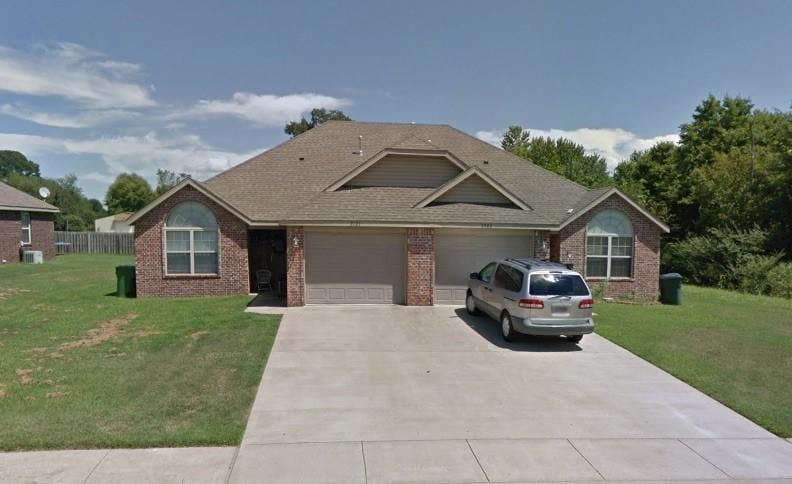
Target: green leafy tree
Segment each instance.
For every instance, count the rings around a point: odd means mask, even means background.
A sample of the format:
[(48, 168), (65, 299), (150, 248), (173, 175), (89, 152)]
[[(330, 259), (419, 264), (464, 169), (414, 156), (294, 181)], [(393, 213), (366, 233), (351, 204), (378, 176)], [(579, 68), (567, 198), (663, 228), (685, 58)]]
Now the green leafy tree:
[(310, 114), (310, 120), (308, 120), (303, 117), (300, 121), (290, 122), (285, 126), (284, 131), (292, 137), (294, 137), (315, 127), (327, 121), (336, 120), (350, 121), (352, 119), (339, 110), (327, 110), (323, 108), (314, 108)]
[(4, 150), (0, 150), (0, 179), (7, 179), (13, 173), (25, 176), (40, 176), (40, 168), (38, 164), (30, 160), (23, 154), (17, 151)]
[(615, 180), (620, 187), (640, 200), (668, 221), (672, 228), (672, 240), (680, 240), (690, 236), (707, 233), (714, 228), (731, 228), (748, 231), (755, 223), (768, 231), (768, 250), (789, 252), (788, 248), (792, 245), (792, 221), (788, 215), (792, 207), (792, 112), (757, 110), (748, 98), (726, 96), (722, 100), (710, 95), (695, 108), (691, 121), (680, 126), (680, 144), (659, 144), (648, 150), (636, 153), (615, 170)]
[(13, 172), (8, 178), (9, 184), (24, 192), (39, 198), (38, 190), (42, 187), (49, 188), (50, 196), (45, 200), (61, 210), (55, 217), (55, 230), (85, 231), (92, 229), (94, 220), (99, 217), (104, 216), (105, 212), (100, 203), (96, 206), (93, 202), (87, 199), (77, 184), (77, 179), (75, 175), (67, 175), (59, 179), (55, 179), (36, 176), (28, 176)]
[(608, 173), (606, 161), (598, 155), (586, 153), (583, 146), (564, 138), (552, 139), (548, 137), (540, 137), (532, 138), (529, 132), (518, 126), (510, 126), (501, 141), (502, 148), (518, 156), (588, 187), (594, 188), (612, 185), (612, 179)]
[(105, 199), (105, 204), (107, 207), (108, 213), (112, 215), (123, 212), (134, 212), (140, 209), (153, 200), (154, 194), (148, 182), (143, 178), (136, 174), (125, 173), (118, 176), (108, 189)]
[(158, 169), (156, 173), (157, 179), (157, 185), (155, 191), (156, 196), (161, 195), (182, 181), (190, 177), (190, 175), (186, 173), (179, 173), (177, 174), (169, 170), (163, 169)]

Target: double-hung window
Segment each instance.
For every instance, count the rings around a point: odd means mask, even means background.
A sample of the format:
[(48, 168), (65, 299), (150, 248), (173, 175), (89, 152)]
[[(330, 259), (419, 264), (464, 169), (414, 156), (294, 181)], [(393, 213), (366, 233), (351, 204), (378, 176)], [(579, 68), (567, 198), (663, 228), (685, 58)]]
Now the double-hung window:
[(166, 222), (165, 231), (165, 243), (166, 273), (170, 275), (215, 275), (219, 273), (219, 232), (215, 215), (205, 206), (196, 202), (185, 202), (176, 206), (171, 212)]
[(32, 239), (31, 226), (31, 218), (29, 212), (21, 212), (21, 243), (27, 245), (31, 244)]
[(606, 210), (597, 214), (590, 222), (587, 227), (586, 250), (586, 276), (600, 278), (632, 278), (634, 239), (632, 225), (627, 217), (623, 213), (613, 210)]

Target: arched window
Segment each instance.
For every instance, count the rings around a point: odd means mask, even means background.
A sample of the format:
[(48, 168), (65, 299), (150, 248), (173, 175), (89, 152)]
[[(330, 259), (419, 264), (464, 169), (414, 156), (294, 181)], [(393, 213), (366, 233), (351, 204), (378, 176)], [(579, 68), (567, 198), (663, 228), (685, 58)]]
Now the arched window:
[(587, 226), (586, 253), (586, 277), (616, 278), (628, 278), (632, 276), (633, 258), (633, 228), (628, 218), (623, 213), (613, 210), (604, 210), (596, 215)]
[(205, 206), (196, 202), (184, 202), (173, 208), (166, 221), (165, 229), (166, 247), (166, 274), (218, 274), (218, 242), (219, 234), (217, 222), (213, 213)]

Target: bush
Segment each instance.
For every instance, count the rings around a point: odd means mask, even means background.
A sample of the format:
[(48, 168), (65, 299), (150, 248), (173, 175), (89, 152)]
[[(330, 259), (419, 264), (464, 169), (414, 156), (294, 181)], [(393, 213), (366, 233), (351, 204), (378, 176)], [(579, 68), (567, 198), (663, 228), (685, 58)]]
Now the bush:
[(783, 254), (767, 255), (765, 247), (768, 235), (765, 231), (757, 228), (747, 231), (720, 229), (711, 229), (706, 235), (694, 236), (684, 240), (668, 244), (664, 250), (662, 258), (663, 272), (677, 272), (683, 275), (688, 282), (699, 285), (713, 286), (752, 293), (792, 297), (792, 264), (780, 262)]
[(771, 283), (770, 295), (789, 298), (792, 298), (792, 263), (780, 263), (770, 270), (767, 276)]

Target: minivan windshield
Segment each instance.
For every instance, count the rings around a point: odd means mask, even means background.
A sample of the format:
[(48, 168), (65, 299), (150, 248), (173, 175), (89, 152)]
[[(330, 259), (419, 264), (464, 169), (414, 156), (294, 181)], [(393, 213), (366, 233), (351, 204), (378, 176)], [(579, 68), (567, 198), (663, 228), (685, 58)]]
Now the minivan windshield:
[(574, 274), (558, 274), (551, 273), (547, 274), (532, 274), (530, 278), (530, 287), (529, 291), (531, 295), (542, 296), (589, 296), (589, 291), (580, 275)]

